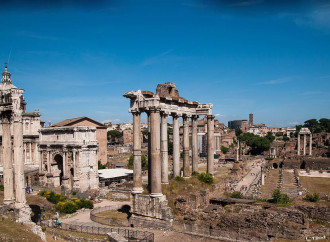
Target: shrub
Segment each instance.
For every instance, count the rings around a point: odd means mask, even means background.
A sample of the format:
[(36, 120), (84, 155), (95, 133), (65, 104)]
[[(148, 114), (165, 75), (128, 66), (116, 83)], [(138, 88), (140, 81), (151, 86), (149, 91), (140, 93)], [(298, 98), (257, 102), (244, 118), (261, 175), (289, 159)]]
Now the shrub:
[(75, 202), (71, 201), (64, 201), (66, 202), (62, 201), (64, 202), (58, 202), (55, 208), (57, 209), (55, 210), (65, 213), (73, 213), (77, 211), (78, 210), (78, 206)]
[(222, 150), (223, 154), (227, 154), (229, 150), (227, 147), (223, 146), (221, 146), (221, 152)]
[(198, 175), (199, 182), (200, 180), (203, 183), (209, 184), (213, 184), (214, 180), (213, 176), (211, 174), (207, 173), (202, 173)]
[(66, 197), (62, 195), (57, 193), (52, 192), (47, 196), (47, 200), (52, 203), (55, 204), (56, 204), (61, 201), (65, 201), (66, 199)]
[(180, 176), (176, 176), (175, 179), (175, 180), (180, 182), (184, 182), (186, 180), (184, 178)]
[(46, 231), (46, 227), (44, 226), (42, 226), (42, 232), (45, 232)]
[(45, 192), (47, 191), (40, 191), (38, 194), (38, 195), (43, 196), (45, 196)]
[(242, 199), (244, 198), (243, 194), (239, 191), (235, 191), (233, 192), (229, 195), (231, 198), (235, 198)]
[(71, 199), (71, 201), (75, 203), (78, 207), (79, 209), (82, 208), (86, 208), (91, 209), (93, 208), (93, 204), (92, 201), (84, 199)]
[(281, 205), (288, 204), (292, 201), (291, 200), (287, 194), (283, 194), (280, 190), (281, 189), (277, 189), (273, 191), (272, 198), (273, 198), (272, 202), (278, 204), (283, 204)]
[(192, 173), (192, 176), (199, 176), (199, 173), (195, 171)]
[(0, 191), (4, 191), (4, 185), (0, 185)]
[(306, 196), (302, 199), (310, 202), (315, 202), (319, 201), (320, 198), (318, 193), (313, 193), (315, 194), (306, 194)]

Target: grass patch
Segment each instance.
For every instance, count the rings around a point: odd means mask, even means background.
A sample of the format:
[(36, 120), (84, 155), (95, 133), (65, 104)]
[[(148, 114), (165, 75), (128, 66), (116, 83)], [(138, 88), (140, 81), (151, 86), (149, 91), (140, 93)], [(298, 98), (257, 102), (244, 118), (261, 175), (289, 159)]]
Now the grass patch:
[(30, 227), (26, 225), (22, 225), (19, 223), (5, 219), (4, 221), (0, 220), (0, 241), (18, 241), (37, 242), (42, 241), (39, 237), (32, 232), (30, 231)]
[(322, 196), (330, 194), (330, 188), (329, 190), (330, 184), (330, 178), (309, 177), (304, 176), (300, 176), (300, 180), (303, 187), (307, 189), (309, 192), (310, 193), (319, 193), (321, 197)]

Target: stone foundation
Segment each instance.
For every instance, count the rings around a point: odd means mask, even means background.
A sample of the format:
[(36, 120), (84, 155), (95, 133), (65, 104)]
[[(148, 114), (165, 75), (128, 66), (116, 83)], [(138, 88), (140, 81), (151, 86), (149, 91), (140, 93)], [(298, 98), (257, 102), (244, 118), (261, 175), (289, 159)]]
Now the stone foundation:
[(133, 214), (130, 220), (131, 225), (135, 227), (140, 227), (168, 229), (172, 227), (173, 220), (173, 216), (172, 209), (168, 206), (168, 202), (165, 195), (157, 197), (152, 197), (148, 195), (134, 194), (132, 196), (133, 204), (132, 211), (133, 209)]

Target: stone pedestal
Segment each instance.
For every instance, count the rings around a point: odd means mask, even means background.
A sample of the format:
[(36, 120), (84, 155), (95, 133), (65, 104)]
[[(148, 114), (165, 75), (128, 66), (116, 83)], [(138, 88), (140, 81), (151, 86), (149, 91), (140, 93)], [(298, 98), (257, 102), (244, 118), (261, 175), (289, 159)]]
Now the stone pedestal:
[(136, 194), (132, 195), (133, 204), (132, 209), (133, 215), (130, 219), (130, 223), (135, 227), (142, 227), (164, 229), (169, 229), (172, 227), (173, 217), (172, 211), (170, 207), (168, 207), (168, 203), (164, 194), (158, 197), (152, 197), (148, 195)]

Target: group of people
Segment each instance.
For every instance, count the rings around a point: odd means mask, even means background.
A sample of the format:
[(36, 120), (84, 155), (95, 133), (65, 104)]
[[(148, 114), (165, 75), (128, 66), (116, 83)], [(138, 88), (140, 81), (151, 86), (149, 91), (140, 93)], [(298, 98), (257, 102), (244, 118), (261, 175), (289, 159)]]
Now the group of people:
[(33, 186), (27, 185), (25, 189), (26, 193), (31, 194), (29, 193), (33, 192)]

